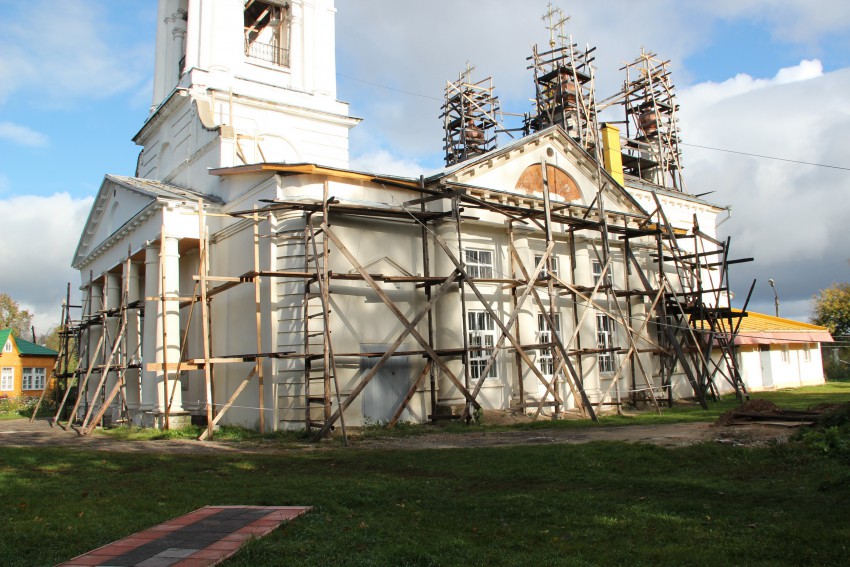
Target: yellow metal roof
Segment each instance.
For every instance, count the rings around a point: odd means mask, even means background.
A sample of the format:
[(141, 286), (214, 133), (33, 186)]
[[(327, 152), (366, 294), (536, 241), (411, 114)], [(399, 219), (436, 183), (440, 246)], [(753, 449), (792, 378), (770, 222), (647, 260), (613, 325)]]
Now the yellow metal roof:
[[(790, 344), (834, 342), (829, 330), (825, 327), (810, 324), (750, 311), (748, 311), (747, 316), (740, 319), (740, 325), (735, 340), (736, 345)], [(704, 321), (695, 321), (695, 327), (704, 329), (708, 324)], [(729, 332), (724, 323), (722, 332)], [(733, 313), (741, 313), (740, 309), (733, 309)], [(733, 320), (733, 325), (737, 324), (737, 320)]]
[[(828, 329), (824, 327), (760, 313), (748, 311), (741, 323), (739, 332), (824, 332), (829, 333)], [(739, 313), (742, 311), (734, 308), (734, 312)]]

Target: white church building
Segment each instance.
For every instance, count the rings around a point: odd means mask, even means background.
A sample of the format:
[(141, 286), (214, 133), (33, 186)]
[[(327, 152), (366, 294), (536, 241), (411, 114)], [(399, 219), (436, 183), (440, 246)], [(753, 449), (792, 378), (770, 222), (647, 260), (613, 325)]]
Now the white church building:
[[(153, 107), (134, 140), (142, 148), (134, 177), (105, 176), (72, 261), (81, 276), (84, 313), (81, 338), (79, 419), (94, 423), (101, 417), (154, 427), (183, 422), (231, 424), (269, 431), (408, 420), (416, 422), (467, 415), (479, 408), (522, 411), (556, 417), (572, 412), (590, 417), (636, 398), (654, 404), (679, 396), (705, 398), (742, 387), (731, 339), (738, 316), (729, 307), (724, 243), (715, 239), (715, 219), (723, 209), (646, 176), (623, 175), (625, 150), (615, 128), (599, 128), (599, 151), (593, 153), (562, 124), (541, 125), (512, 144), (475, 155), (430, 176), (401, 177), (349, 170), (349, 130), (360, 122), (336, 96), (334, 0), (159, 0)], [(692, 326), (695, 316), (711, 324)]]

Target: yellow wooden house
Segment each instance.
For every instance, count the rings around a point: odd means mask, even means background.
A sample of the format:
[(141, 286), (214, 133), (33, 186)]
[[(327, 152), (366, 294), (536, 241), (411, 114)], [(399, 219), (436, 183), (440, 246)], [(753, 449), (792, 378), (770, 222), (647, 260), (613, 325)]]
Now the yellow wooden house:
[(55, 380), (52, 373), (58, 353), (53, 350), (14, 336), (10, 329), (0, 330), (0, 344), (2, 348), (0, 352), (0, 397), (39, 396), (45, 388), (53, 387)]

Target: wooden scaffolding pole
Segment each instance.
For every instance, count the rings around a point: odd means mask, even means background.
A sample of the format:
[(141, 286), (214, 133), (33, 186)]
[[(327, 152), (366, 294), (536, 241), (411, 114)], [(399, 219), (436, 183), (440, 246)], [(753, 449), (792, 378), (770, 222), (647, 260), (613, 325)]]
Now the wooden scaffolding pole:
[[(61, 337), (64, 329), (64, 324), (66, 317), (66, 311), (69, 307), (67, 302), (62, 304), (61, 320), (59, 335), (60, 333), (60, 349), (50, 373), (46, 378), (44, 386), (36, 404), (32, 411), (29, 421), (31, 423), (34, 421), (47, 392), (50, 384), (52, 380), (57, 380), (57, 370), (60, 366), (65, 353), (66, 345), (64, 341), (61, 341)], [(65, 396), (62, 402), (64, 404)], [(68, 389), (66, 386), (66, 394)]]
[[(104, 398), (98, 412), (87, 427), (86, 420), (83, 421), (80, 431), (80, 435), (86, 435), (93, 431), (105, 414), (110, 404), (123, 388), (125, 383), (125, 365), (123, 364), (119, 353), (119, 364), (117, 369), (117, 379), (112, 389)], [(102, 381), (106, 380), (110, 364), (116, 352), (123, 350), (126, 354), (126, 339), (127, 317), (129, 289), (129, 279), (125, 278), (123, 283), (122, 298), (120, 304), (121, 321), (118, 333), (115, 339), (112, 352), (107, 362), (106, 368), (103, 372), (102, 377)], [(131, 261), (129, 254), (126, 263), (129, 264)]]
[[(256, 360), (256, 365), (255, 369), (258, 379), (258, 397), (259, 419), (259, 427), (261, 434), (265, 432), (265, 410), (264, 387), (264, 362), (262, 357), (258, 356)], [(263, 352), (262, 337), (262, 314), (261, 291), (261, 280), (259, 275), (255, 275), (254, 279), (254, 290), (256, 325), (256, 341), (258, 354)], [(255, 274), (260, 273), (259, 233), (259, 217), (256, 205), (253, 215), (253, 261)]]
[(203, 203), (200, 198), (197, 203), (198, 210), (199, 236), (199, 280), (202, 316), (202, 334), (204, 369), (206, 401), (206, 413), (207, 427), (205, 436), (211, 439), (214, 431), (213, 414), (214, 410), (212, 365), (210, 361), (210, 344), (211, 340), (210, 307), (207, 294), (208, 290), (207, 279), (208, 275), (208, 245), (207, 230)]
[(161, 229), (160, 240), (159, 265), (160, 275), (160, 307), (162, 330), (161, 337), (162, 341), (163, 377), (163, 396), (164, 414), (163, 429), (170, 429), (170, 410), (168, 402), (169, 396), (168, 343), (167, 320), (168, 304), (169, 298), (166, 297), (166, 265), (165, 261), (166, 249), (166, 230), (164, 224)]
[[(325, 423), (332, 417), (330, 388), (332, 379), (338, 408), (342, 407), (339, 381), (330, 325), (330, 292), (329, 245), (327, 237), (323, 239), (322, 252), (322, 263), (319, 267), (319, 256), (316, 242), (317, 234), (312, 225), (308, 224), (313, 253), (312, 257), (316, 271), (322, 306), (323, 330), (323, 349), (324, 371), (323, 383), (325, 399)], [(329, 182), (325, 181), (323, 187), (323, 223), (330, 225), (329, 211), (330, 202), (329, 191)], [(346, 428), (344, 412), (340, 412), (339, 417), (342, 429), (344, 446), (348, 446), (348, 437)]]

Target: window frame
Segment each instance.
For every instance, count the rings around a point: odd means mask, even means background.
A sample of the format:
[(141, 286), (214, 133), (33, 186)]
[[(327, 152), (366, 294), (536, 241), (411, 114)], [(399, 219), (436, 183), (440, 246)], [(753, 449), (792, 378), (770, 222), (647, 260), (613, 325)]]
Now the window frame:
[(3, 352), (6, 353), (13, 352), (12, 339), (10, 338), (12, 337), (8, 338), (5, 344), (4, 343)]
[(31, 391), (44, 390), (46, 386), (46, 369), (42, 367), (24, 367), (22, 370), (22, 391)]
[[(496, 335), (495, 324), (489, 312), (482, 310), (467, 310), (467, 326), (468, 350), (467, 363), (471, 380), (479, 380), (493, 349), (496, 344)], [(496, 371), (498, 358), (490, 368), (488, 376), (482, 377), (486, 380), (499, 378)], [(478, 328), (487, 326), (491, 328)]]
[[(553, 354), (553, 347), (549, 346), (548, 347), (537, 349), (536, 366), (543, 376), (549, 378), (555, 373), (555, 360)], [(538, 312), (537, 317), (537, 340), (538, 344), (549, 344), (553, 342), (551, 331), (543, 314)], [(554, 313), (554, 319), (556, 336), (561, 337), (561, 320), (560, 313)]]
[(22, 385), (21, 387), (22, 391), (29, 391), (34, 390), (35, 376), (34, 367), (22, 367)]
[[(464, 248), (464, 268), (468, 276), (473, 279), (488, 279), (494, 277), (495, 270), (494, 259), (495, 255), (492, 250), (473, 248)], [(489, 262), (480, 257), (483, 255), (489, 256)]]
[(0, 370), (0, 392), (7, 392), (14, 391), (15, 375), (14, 371), (14, 367), (2, 367)]
[(601, 313), (596, 314), (597, 349), (601, 350), (606, 349), (606, 351), (597, 353), (597, 364), (600, 373), (613, 373), (615, 369), (614, 360), (614, 354), (612, 350), (614, 332), (613, 321), (607, 314)]
[[(551, 265), (552, 269), (551, 272), (554, 277), (559, 277), (559, 269), (558, 258), (554, 254), (550, 254)], [(549, 273), (546, 264), (538, 275), (538, 279), (546, 279)], [(537, 265), (543, 258), (543, 253), (534, 253), (534, 264), (535, 269)]]
[(808, 363), (812, 361), (812, 353), (811, 355), (812, 348), (810, 344), (805, 344), (803, 350), (803, 361), (807, 363)]
[[(592, 265), (591, 270), (593, 278), (593, 285), (597, 284), (601, 278), (602, 272), (604, 266), (600, 260), (594, 258), (592, 261)], [(608, 285), (613, 289), (614, 282), (613, 271), (613, 266), (609, 262), (609, 267), (605, 275), (605, 281), (603, 285)]]
[(781, 362), (785, 364), (790, 364), (790, 350), (788, 345), (781, 345), (780, 349), (781, 357)]

